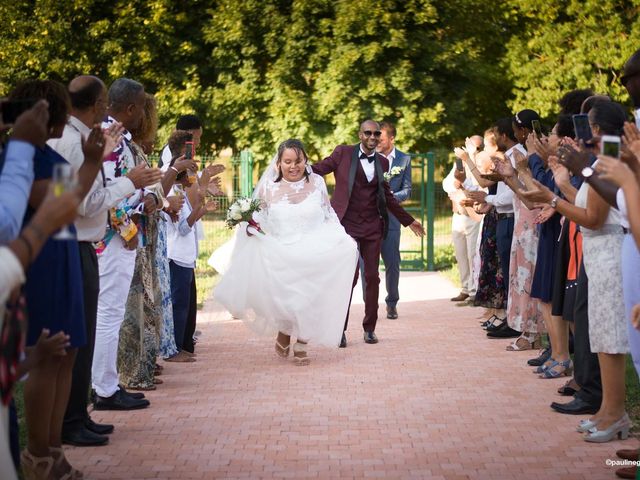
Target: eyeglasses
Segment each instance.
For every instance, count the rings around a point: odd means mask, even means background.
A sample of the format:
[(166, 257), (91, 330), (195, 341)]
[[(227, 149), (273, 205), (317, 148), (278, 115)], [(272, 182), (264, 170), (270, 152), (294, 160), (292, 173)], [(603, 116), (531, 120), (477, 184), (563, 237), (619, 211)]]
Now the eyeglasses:
[(366, 137), (370, 137), (372, 135), (376, 138), (380, 138), (381, 135), (381, 131), (379, 130), (374, 131), (366, 130), (367, 131), (363, 131), (363, 133)]

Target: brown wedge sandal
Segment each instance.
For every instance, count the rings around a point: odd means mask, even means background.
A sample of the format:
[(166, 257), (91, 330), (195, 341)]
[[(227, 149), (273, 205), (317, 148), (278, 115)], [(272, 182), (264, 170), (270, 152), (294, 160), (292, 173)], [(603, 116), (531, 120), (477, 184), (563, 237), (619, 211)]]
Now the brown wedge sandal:
[(26, 449), (21, 452), (21, 465), (23, 476), (25, 480), (53, 480), (55, 477), (52, 472), (54, 464), (54, 458), (51, 456), (41, 457), (37, 457), (33, 455)]
[(54, 470), (59, 471), (66, 471), (66, 473), (60, 478), (66, 480), (83, 480), (84, 476), (82, 472), (70, 465), (64, 454), (64, 449), (57, 447), (50, 447), (49, 449), (52, 454), (54, 461)]

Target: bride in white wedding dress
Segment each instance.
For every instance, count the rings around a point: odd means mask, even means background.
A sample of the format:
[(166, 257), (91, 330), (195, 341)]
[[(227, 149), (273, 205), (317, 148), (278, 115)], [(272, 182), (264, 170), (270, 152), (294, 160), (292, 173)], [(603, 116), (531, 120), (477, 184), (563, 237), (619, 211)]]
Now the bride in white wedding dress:
[[(252, 194), (263, 202), (262, 210), (254, 214), (254, 220), (259, 223), (264, 235), (244, 222), (239, 225), (232, 240), (213, 254), (209, 263), (223, 275), (213, 295), (234, 317), (242, 319), (257, 334), (277, 335), (275, 348), (278, 355), (287, 357), (291, 348), (296, 365), (309, 364), (305, 343), (310, 342), (336, 348), (340, 343), (352, 288), (358, 255), (356, 242), (346, 233), (331, 206), (323, 178), (311, 172), (302, 143), (297, 140), (287, 140), (280, 145), (277, 153)], [(296, 337), (296, 343), (291, 346), (291, 337)], [(231, 255), (222, 253), (232, 249)]]

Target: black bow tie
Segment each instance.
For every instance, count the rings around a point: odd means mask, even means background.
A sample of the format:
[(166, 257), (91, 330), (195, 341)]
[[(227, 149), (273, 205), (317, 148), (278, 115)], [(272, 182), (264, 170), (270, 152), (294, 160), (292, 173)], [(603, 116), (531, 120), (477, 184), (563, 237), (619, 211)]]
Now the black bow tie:
[(373, 163), (375, 158), (375, 152), (373, 155), (369, 156), (368, 156), (363, 152), (361, 152), (360, 155), (360, 159), (367, 159), (369, 163)]

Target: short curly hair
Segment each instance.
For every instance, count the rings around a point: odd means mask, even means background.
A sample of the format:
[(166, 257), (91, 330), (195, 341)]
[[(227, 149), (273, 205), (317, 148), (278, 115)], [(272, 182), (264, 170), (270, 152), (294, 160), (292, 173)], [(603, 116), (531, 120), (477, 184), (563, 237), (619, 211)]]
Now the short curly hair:
[(71, 108), (71, 101), (66, 87), (62, 84), (53, 80), (29, 80), (19, 84), (9, 95), (9, 100), (43, 99), (48, 102), (49, 119), (48, 126), (50, 128), (56, 126), (65, 125)]

